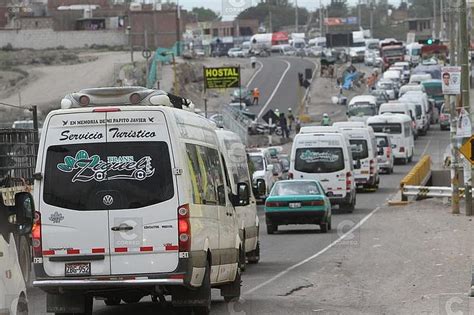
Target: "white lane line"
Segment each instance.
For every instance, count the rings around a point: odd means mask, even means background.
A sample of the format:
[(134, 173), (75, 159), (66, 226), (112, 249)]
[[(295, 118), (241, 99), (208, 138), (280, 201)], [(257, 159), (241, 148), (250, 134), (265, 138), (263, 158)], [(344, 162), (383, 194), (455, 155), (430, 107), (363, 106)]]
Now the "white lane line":
[(291, 64), (287, 61), (283, 59), (281, 60), (287, 64), (287, 67), (284, 72), (277, 84), (272, 93), (265, 104), (264, 105), (258, 115), (257, 118), (258, 119), (262, 116), (264, 112), (272, 100), (274, 96), (278, 90), (285, 77), (287, 73), (290, 69), (291, 68)]
[(427, 149), (428, 149), (432, 139), (429, 139), (421, 155), (421, 157), (424, 156), (427, 151)]
[(303, 260), (302, 261), (291, 266), (274, 276), (268, 280), (245, 292), (242, 294), (247, 295), (251, 294), (254, 292), (271, 283), (285, 275), (291, 271), (312, 260), (318, 257), (333, 247), (340, 242), (345, 238), (350, 235), (357, 229), (363, 225), (369, 218), (373, 216), (376, 212), (380, 210), (380, 205), (362, 219), (350, 230), (336, 240), (320, 251), (309, 257)]
[(246, 85), (246, 88), (249, 88), (250, 85), (258, 74), (262, 69), (263, 67), (263, 63), (259, 61), (256, 62), (260, 65), (260, 66), (256, 72), (254, 72), (254, 73)]

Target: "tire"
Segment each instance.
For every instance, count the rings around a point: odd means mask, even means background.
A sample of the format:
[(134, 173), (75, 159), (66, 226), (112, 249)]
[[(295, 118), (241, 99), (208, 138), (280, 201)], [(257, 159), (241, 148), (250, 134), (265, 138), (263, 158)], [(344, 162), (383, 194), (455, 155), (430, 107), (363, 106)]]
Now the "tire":
[(198, 293), (199, 297), (203, 297), (204, 299), (203, 305), (195, 306), (193, 308), (194, 314), (197, 315), (207, 315), (210, 313), (211, 305), (211, 291), (210, 270), (211, 272), (210, 262), (207, 262), (205, 273), (201, 286), (198, 290)]
[(332, 229), (332, 217), (330, 216), (327, 223), (328, 225), (328, 231), (331, 231)]
[(408, 165), (408, 158), (403, 158), (402, 160), (402, 164), (406, 165), (407, 163)]
[(259, 262), (260, 258), (260, 245), (258, 240), (256, 246), (255, 250), (254, 250), (250, 252), (248, 257), (247, 258), (249, 264), (256, 264)]
[(110, 298), (106, 298), (104, 301), (105, 305), (110, 306), (115, 306), (120, 304), (121, 302), (121, 298), (117, 297), (112, 297)]
[(321, 233), (327, 233), (329, 229), (328, 222), (325, 222), (320, 224), (320, 229)]
[(223, 295), (225, 302), (229, 303), (230, 302), (235, 302), (239, 300), (241, 295), (241, 274), (238, 269), (234, 280), (234, 281), (228, 284), (221, 287), (221, 295)]
[(133, 304), (137, 303), (141, 300), (143, 296), (141, 295), (133, 295), (125, 297), (122, 299), (125, 303), (129, 304)]
[(270, 223), (271, 224), (267, 223), (267, 234), (271, 235), (274, 234), (277, 230), (278, 229), (276, 225), (275, 227), (275, 225)]
[(246, 260), (245, 243), (245, 234), (244, 236), (244, 241), (243, 241), (240, 249), (239, 250), (239, 261), (238, 265), (240, 270), (243, 272), (245, 271), (246, 267)]
[(31, 263), (32, 261), (30, 247), (28, 240), (26, 237), (23, 236), (19, 238), (19, 252), (18, 250), (19, 262), (20, 266), (24, 280), (27, 285), (29, 284), (31, 276)]
[(388, 172), (390, 173), (388, 174), (393, 174), (394, 170), (394, 169), (395, 168), (391, 167)]
[(411, 156), (407, 159), (409, 164), (410, 163), (411, 163), (413, 159), (413, 155)]
[(354, 198), (351, 203), (348, 204), (344, 207), (347, 212), (351, 213), (355, 210), (356, 198)]
[(25, 297), (23, 296), (21, 296), (18, 301), (17, 308), (17, 310), (16, 315), (28, 315), (29, 312), (28, 307), (28, 303)]

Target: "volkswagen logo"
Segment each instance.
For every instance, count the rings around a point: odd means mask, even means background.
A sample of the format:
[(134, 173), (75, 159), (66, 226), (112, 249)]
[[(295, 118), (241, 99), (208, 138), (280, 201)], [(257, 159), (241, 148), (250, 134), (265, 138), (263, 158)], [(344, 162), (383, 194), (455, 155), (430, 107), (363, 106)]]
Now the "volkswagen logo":
[(107, 206), (109, 206), (113, 204), (114, 200), (112, 196), (110, 195), (105, 195), (103, 198), (103, 204)]

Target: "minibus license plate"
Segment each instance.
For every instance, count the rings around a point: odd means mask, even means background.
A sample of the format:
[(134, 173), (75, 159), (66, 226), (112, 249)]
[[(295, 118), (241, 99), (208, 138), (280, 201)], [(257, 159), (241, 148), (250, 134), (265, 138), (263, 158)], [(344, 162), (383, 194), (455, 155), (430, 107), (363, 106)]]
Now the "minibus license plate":
[(293, 203), (289, 203), (289, 207), (292, 208), (301, 208), (301, 203), (299, 202), (295, 202)]
[(91, 275), (91, 264), (89, 263), (70, 263), (65, 265), (65, 275), (68, 276), (87, 276)]

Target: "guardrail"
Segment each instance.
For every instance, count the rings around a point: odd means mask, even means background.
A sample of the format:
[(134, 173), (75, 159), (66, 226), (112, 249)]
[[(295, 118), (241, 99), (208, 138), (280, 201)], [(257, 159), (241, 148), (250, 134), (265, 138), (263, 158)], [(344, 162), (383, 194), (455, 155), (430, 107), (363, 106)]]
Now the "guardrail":
[(223, 122), (225, 128), (238, 134), (244, 144), (248, 146), (248, 135), (249, 135), (248, 131), (251, 126), (252, 121), (246, 116), (230, 106), (224, 105), (222, 108)]
[(406, 186), (423, 186), (427, 183), (431, 176), (431, 157), (425, 154), (420, 160), (411, 170), (400, 182), (401, 194), (402, 201), (408, 201), (408, 195), (404, 193)]

